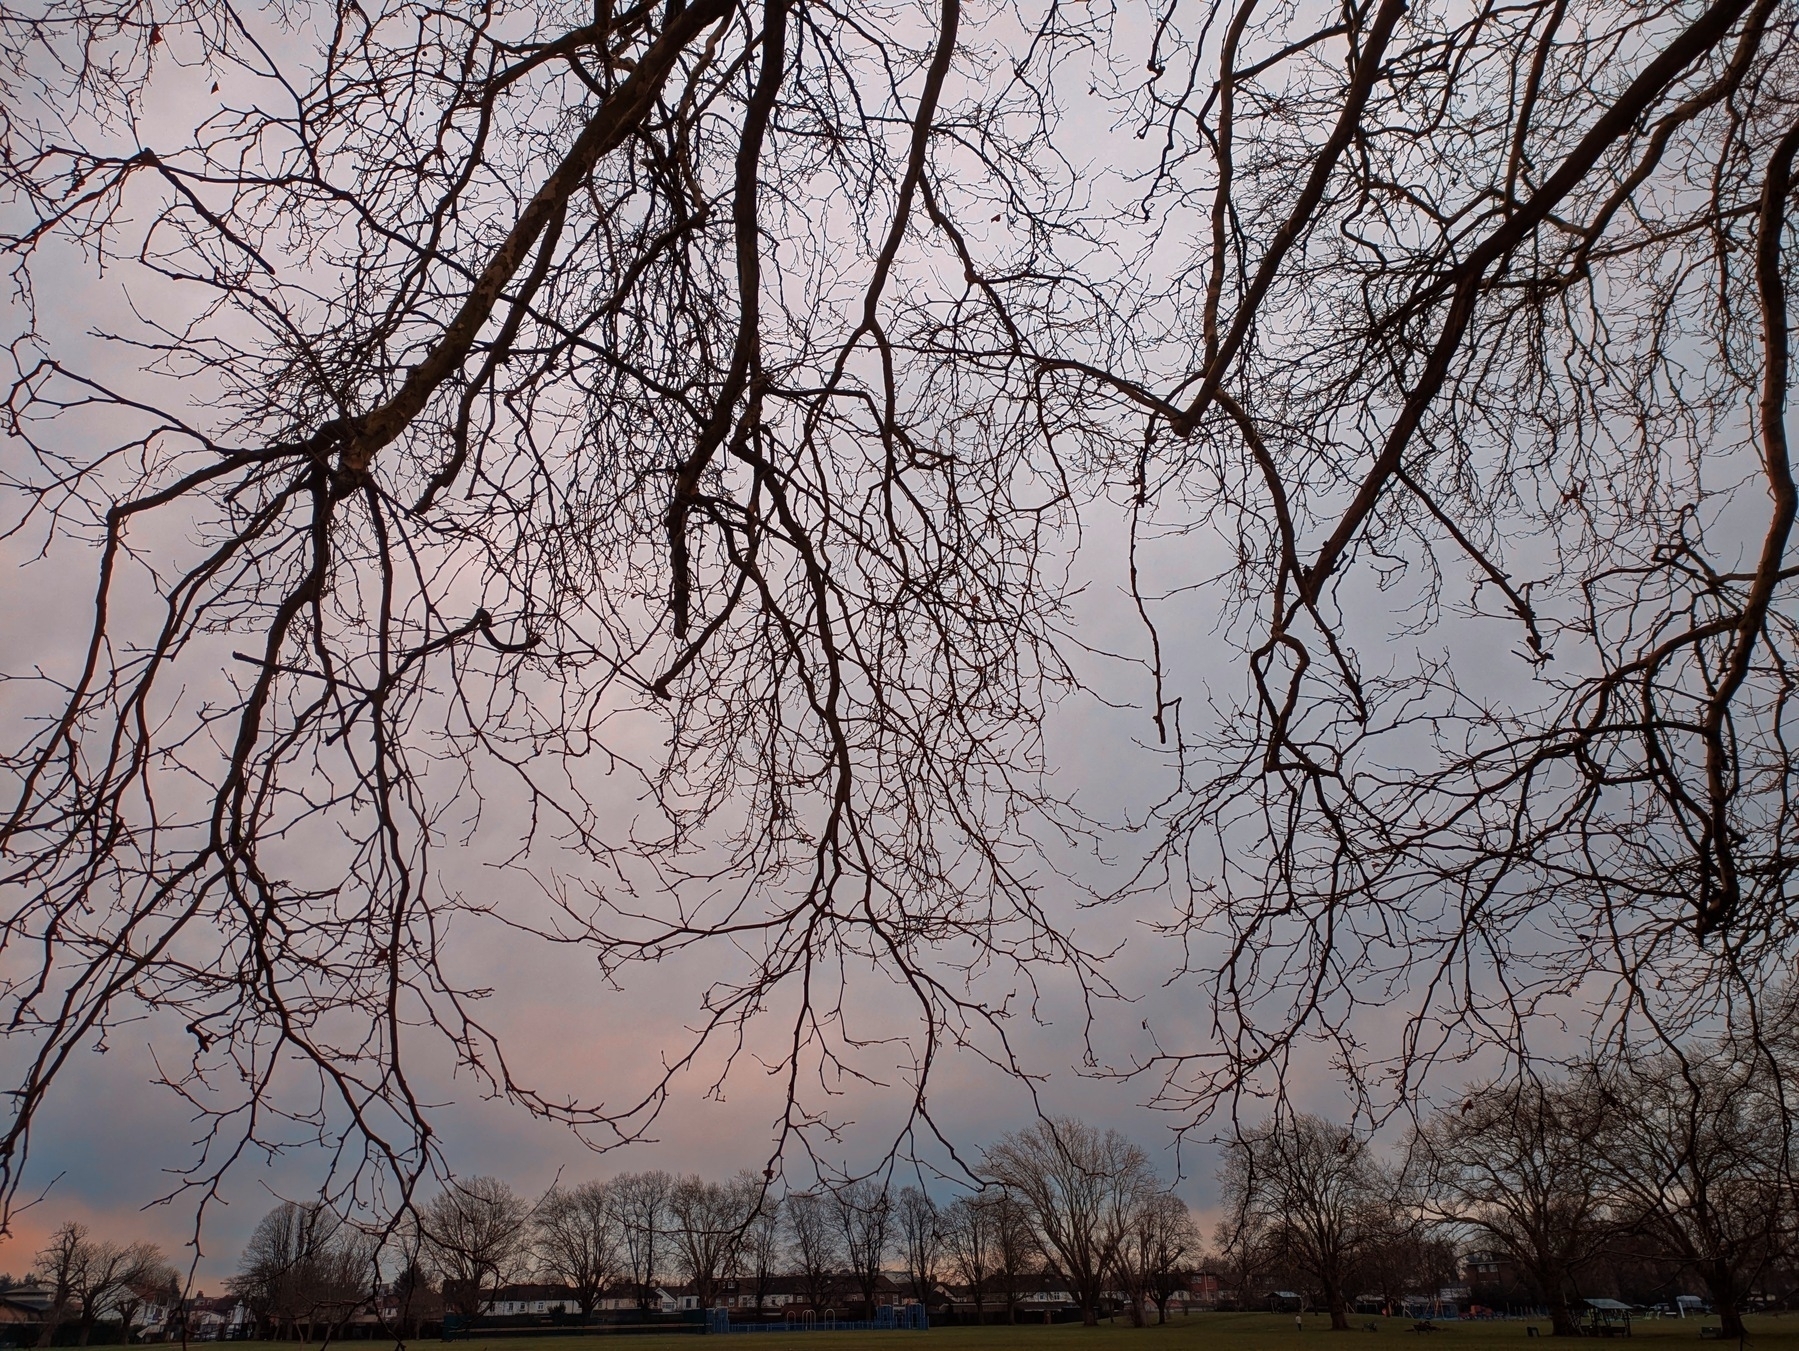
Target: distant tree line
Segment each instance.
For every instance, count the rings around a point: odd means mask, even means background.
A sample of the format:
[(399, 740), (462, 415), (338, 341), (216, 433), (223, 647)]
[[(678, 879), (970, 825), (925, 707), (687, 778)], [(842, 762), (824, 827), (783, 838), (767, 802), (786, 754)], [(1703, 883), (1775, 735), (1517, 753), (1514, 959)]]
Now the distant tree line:
[(560, 1287), (586, 1318), (604, 1301), (629, 1301), (645, 1316), (660, 1307), (662, 1284), (680, 1282), (703, 1308), (715, 1306), (727, 1281), (758, 1308), (774, 1306), (773, 1284), (783, 1280), (807, 1306), (872, 1309), (897, 1270), (908, 1298), (935, 1305), (952, 1283), (971, 1292), (975, 1317), (1015, 1320), (1027, 1288), (1053, 1278), (1092, 1323), (1110, 1299), (1142, 1323), (1149, 1308), (1162, 1320), (1198, 1258), (1199, 1242), (1188, 1209), (1156, 1176), (1144, 1152), (1117, 1133), (1069, 1120), (1049, 1120), (1006, 1136), (984, 1154), (984, 1186), (942, 1202), (920, 1187), (869, 1177), (778, 1193), (747, 1171), (723, 1182), (653, 1170), (553, 1187), (534, 1201), (491, 1175), (453, 1180), (422, 1205), (379, 1254), (373, 1239), (316, 1204), (284, 1203), (262, 1218), (229, 1285), (267, 1336), (306, 1338), (344, 1318), (379, 1286), (402, 1330), (438, 1313), (476, 1319), (508, 1285), (536, 1281)]
[(1785, 1050), (1765, 1044), (1747, 1050), (1727, 1039), (1692, 1049), (1590, 1060), (1551, 1075), (1475, 1083), (1453, 1103), (1420, 1121), (1400, 1147), (1384, 1158), (1363, 1133), (1304, 1113), (1279, 1114), (1231, 1140), (1221, 1174), (1227, 1210), (1217, 1234), (1219, 1277), (1239, 1299), (1251, 1300), (1282, 1283), (1312, 1293), (1341, 1329), (1359, 1293), (1394, 1299), (1405, 1291), (1456, 1284), (1458, 1251), (1493, 1254), (1496, 1292), (1543, 1306), (1557, 1336), (1575, 1334), (1583, 1298), (1624, 1295), (1643, 1300), (1693, 1293), (1713, 1306), (1727, 1338), (1741, 1335), (1743, 1311), (1759, 1299), (1787, 1298), (1799, 1272), (1790, 1112), (1783, 1094), (1792, 1072)]
[[(1188, 1207), (1157, 1178), (1144, 1152), (1117, 1133), (1069, 1120), (1050, 1120), (1006, 1136), (984, 1154), (986, 1186), (941, 1202), (921, 1188), (868, 1177), (777, 1194), (749, 1172), (721, 1182), (651, 1170), (552, 1188), (533, 1204), (497, 1177), (453, 1181), (422, 1207), (406, 1237), (408, 1268), (436, 1284), (447, 1310), (473, 1318), (509, 1283), (537, 1279), (567, 1288), (583, 1315), (592, 1315), (602, 1297), (629, 1297), (646, 1314), (659, 1299), (658, 1283), (673, 1278), (689, 1285), (700, 1307), (713, 1307), (726, 1280), (749, 1292), (757, 1308), (769, 1303), (775, 1279), (797, 1280), (804, 1302), (818, 1309), (840, 1304), (872, 1309), (884, 1280), (897, 1268), (911, 1297), (932, 1304), (951, 1281), (972, 1291), (976, 1316), (1015, 1318), (1026, 1283), (1052, 1274), (1072, 1294), (1086, 1321), (1095, 1322), (1107, 1292), (1126, 1292), (1138, 1320), (1152, 1306), (1162, 1318), (1199, 1252)], [(237, 1286), (271, 1327), (298, 1328), (303, 1301), (279, 1307), (272, 1301), (283, 1267), (260, 1256), (277, 1245), (252, 1241)], [(297, 1226), (280, 1209), (263, 1222), (285, 1233)]]

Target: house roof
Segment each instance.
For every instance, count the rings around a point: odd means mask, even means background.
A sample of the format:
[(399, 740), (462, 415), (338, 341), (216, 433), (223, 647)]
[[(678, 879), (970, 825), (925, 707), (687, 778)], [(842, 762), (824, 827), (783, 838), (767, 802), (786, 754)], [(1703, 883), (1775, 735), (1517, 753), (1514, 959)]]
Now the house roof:
[(1616, 1300), (1607, 1298), (1594, 1298), (1584, 1301), (1589, 1306), (1597, 1310), (1612, 1312), (1620, 1311), (1629, 1313), (1631, 1306)]

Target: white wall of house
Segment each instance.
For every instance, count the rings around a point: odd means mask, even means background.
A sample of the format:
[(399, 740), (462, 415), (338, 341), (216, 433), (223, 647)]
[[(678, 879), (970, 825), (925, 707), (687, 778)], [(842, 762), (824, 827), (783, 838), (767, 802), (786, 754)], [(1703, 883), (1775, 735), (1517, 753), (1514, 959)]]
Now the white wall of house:
[(510, 1300), (490, 1300), (483, 1311), (496, 1316), (576, 1312), (579, 1304), (570, 1299), (554, 1299)]

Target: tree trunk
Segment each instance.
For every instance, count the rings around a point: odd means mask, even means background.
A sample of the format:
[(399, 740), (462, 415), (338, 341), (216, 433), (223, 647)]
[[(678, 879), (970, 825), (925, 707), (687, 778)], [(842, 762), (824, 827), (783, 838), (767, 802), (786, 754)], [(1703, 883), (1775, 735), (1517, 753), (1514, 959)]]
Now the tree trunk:
[(62, 1321), (66, 1318), (66, 1311), (61, 1303), (54, 1303), (48, 1313), (36, 1343), (40, 1347), (47, 1347), (51, 1346)]
[(1721, 1337), (1738, 1341), (1746, 1336), (1734, 1272), (1723, 1262), (1712, 1263), (1712, 1278), (1707, 1283), (1712, 1302), (1721, 1322)]
[(1721, 1322), (1721, 1334), (1724, 1339), (1740, 1340), (1746, 1336), (1741, 1311), (1733, 1304), (1719, 1307), (1718, 1311)]
[(1340, 1288), (1336, 1284), (1326, 1285), (1325, 1294), (1330, 1320), (1331, 1331), (1348, 1331), (1350, 1326), (1347, 1309), (1347, 1304)]
[(1549, 1303), (1553, 1337), (1575, 1337), (1580, 1335), (1580, 1330), (1574, 1316), (1565, 1292), (1559, 1282), (1545, 1283), (1545, 1293)]

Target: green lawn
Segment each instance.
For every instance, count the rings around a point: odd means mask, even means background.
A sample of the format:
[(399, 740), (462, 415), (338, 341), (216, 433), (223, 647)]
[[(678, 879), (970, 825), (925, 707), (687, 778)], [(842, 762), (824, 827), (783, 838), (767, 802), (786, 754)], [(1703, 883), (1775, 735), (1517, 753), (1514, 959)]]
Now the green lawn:
[[(1291, 1315), (1251, 1314), (1196, 1314), (1164, 1326), (1135, 1329), (1122, 1321), (1089, 1329), (1076, 1325), (1036, 1326), (938, 1327), (926, 1333), (895, 1331), (849, 1333), (741, 1334), (731, 1340), (735, 1351), (904, 1351), (916, 1339), (925, 1343), (914, 1351), (1133, 1351), (1324, 1351), (1325, 1345), (1362, 1351), (1369, 1339), (1362, 1316), (1354, 1320), (1355, 1331), (1332, 1336), (1323, 1317), (1307, 1316), (1303, 1333), (1295, 1329)], [(1379, 1318), (1375, 1337), (1410, 1351), (1499, 1351), (1500, 1345), (1534, 1349), (1544, 1343), (1527, 1339), (1525, 1322), (1451, 1323), (1428, 1335), (1413, 1334), (1410, 1320)], [(478, 1335), (455, 1343), (459, 1351), (696, 1351), (717, 1341), (700, 1342), (692, 1335), (509, 1337), (483, 1338)], [(1635, 1325), (1635, 1342), (1654, 1341), (1660, 1351), (1723, 1347), (1699, 1337), (1700, 1320), (1648, 1320)], [(1760, 1351), (1799, 1351), (1799, 1315), (1750, 1318), (1750, 1344)], [(297, 1351), (295, 1343), (230, 1343), (231, 1351)], [(422, 1350), (443, 1344), (431, 1339), (413, 1344)], [(344, 1351), (376, 1343), (342, 1343)]]

